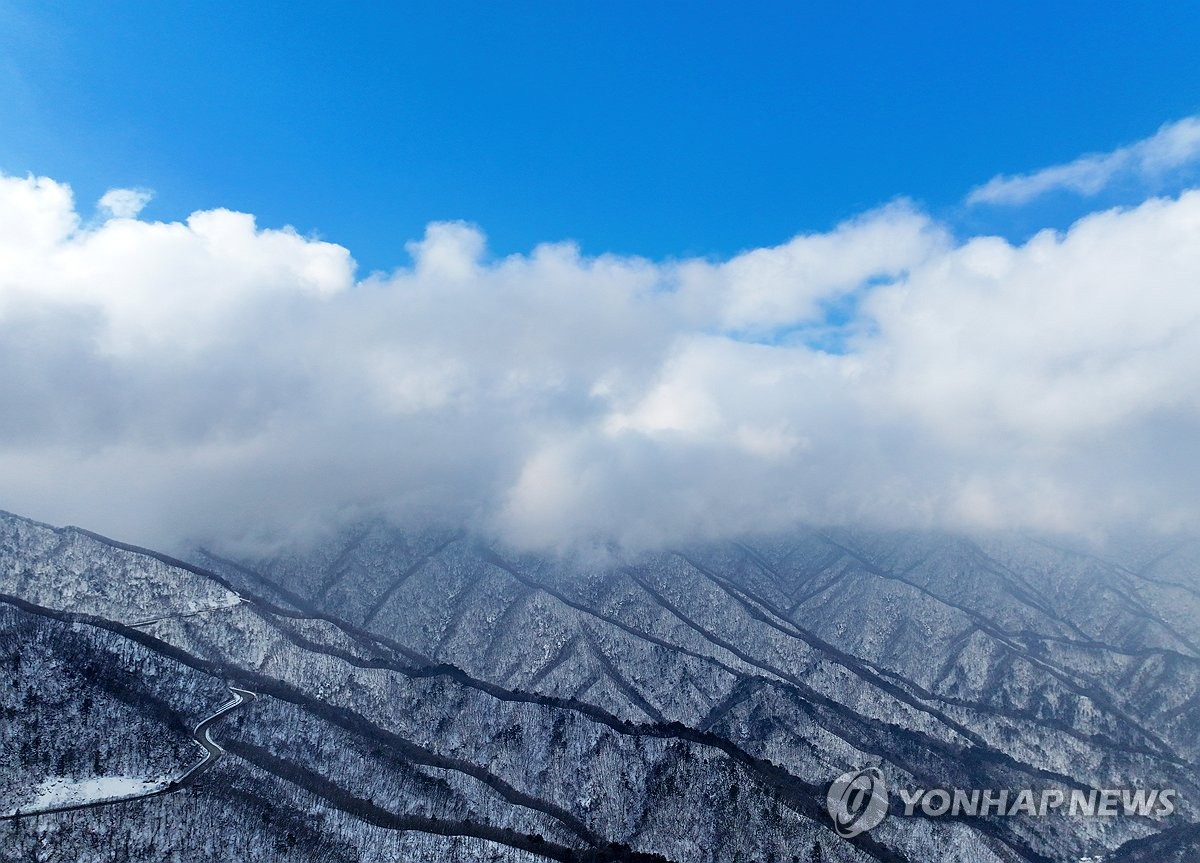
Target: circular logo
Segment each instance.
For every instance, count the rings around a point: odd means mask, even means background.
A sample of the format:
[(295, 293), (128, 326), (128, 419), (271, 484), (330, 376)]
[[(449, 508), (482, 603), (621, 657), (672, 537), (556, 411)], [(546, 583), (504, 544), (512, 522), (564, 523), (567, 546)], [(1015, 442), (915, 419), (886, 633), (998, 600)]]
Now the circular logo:
[(832, 782), (827, 794), (827, 808), (839, 836), (848, 839), (870, 830), (879, 825), (886, 816), (888, 808), (888, 793), (884, 779), (878, 768), (870, 767), (845, 773)]

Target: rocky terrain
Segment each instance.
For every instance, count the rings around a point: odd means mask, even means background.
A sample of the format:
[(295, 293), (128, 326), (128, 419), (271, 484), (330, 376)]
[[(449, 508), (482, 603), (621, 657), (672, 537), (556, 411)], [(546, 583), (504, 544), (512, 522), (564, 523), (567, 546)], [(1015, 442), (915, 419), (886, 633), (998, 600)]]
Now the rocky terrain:
[[(801, 861), (1193, 861), (1200, 858), (1200, 543), (1177, 539), (1129, 540), (1096, 550), (1026, 537), (804, 529), (776, 539), (570, 560), (523, 555), (458, 531), (406, 531), (373, 521), (295, 553), (245, 560), (198, 548), (184, 562), (87, 533), (0, 516), (0, 856), (11, 860)], [(848, 840), (838, 835), (825, 809), (825, 791), (836, 775), (878, 765), (891, 788), (1046, 789), (1171, 788), (1178, 793), (1172, 815), (960, 817), (894, 816)], [(196, 737), (199, 724), (219, 751), (202, 772), (187, 773), (210, 752)], [(257, 696), (231, 707), (231, 686)]]

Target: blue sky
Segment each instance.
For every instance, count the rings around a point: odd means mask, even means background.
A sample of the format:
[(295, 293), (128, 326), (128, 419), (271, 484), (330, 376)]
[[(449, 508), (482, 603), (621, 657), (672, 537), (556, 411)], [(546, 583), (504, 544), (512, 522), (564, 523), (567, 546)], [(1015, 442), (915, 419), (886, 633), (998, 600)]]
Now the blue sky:
[(1193, 3), (932, 3), (457, 2), (380, 4), (88, 2), (16, 2), (0, 5), (0, 171), (48, 175), (71, 182), (81, 202), (94, 201), (110, 186), (147, 187), (157, 193), (145, 216), (170, 220), (215, 205), (252, 212), (267, 226), (291, 225), (348, 246), (365, 270), (406, 264), (403, 242), (419, 237), (430, 220), (462, 219), (481, 225), (495, 254), (527, 251), (540, 242), (575, 238), (588, 254), (609, 251), (661, 258), (732, 253), (821, 229), (902, 195), (965, 231), (996, 231), (1015, 238), (1046, 223), (1062, 226), (1085, 211), (1069, 196), (1036, 209), (961, 207), (967, 192), (996, 174), (1023, 173), (1144, 138), (1164, 123), (1200, 111), (1200, 5)]

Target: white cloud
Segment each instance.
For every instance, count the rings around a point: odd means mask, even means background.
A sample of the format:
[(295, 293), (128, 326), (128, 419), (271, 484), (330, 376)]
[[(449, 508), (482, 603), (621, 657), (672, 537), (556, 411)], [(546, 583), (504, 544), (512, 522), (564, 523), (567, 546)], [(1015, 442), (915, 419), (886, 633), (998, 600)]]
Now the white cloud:
[(98, 203), (100, 210), (109, 217), (127, 219), (135, 218), (145, 207), (153, 197), (153, 193), (149, 190), (139, 189), (114, 188), (106, 192), (100, 199)]
[(352, 282), (353, 262), (344, 248), (304, 239), (290, 229), (258, 231), (252, 216), (221, 209), (195, 213), (184, 223), (143, 222), (130, 218), (114, 219), (92, 227), (82, 227), (67, 186), (45, 179), (2, 178), (0, 188), (0, 253), (4, 254), (6, 274), (0, 275), (0, 309), (13, 304), (33, 311), (50, 303), (99, 318), (94, 335), (102, 354), (149, 359), (149, 352), (179, 356), (210, 349), (242, 327), (261, 327), (271, 305), (291, 304), (305, 295), (326, 296), (347, 289)]
[[(1045, 232), (1020, 247), (987, 236), (960, 241), (908, 203), (873, 211), (832, 230), (718, 262), (582, 256), (572, 244), (545, 244), (526, 255), (490, 260), (482, 232), (464, 223), (436, 224), (408, 248), (414, 265), (357, 281), (349, 251), (284, 230), (260, 229), (249, 215), (213, 209), (170, 224), (125, 217), (83, 224), (66, 186), (45, 178), (0, 179), (0, 507), (161, 545), (193, 538), (247, 540), (376, 512), (464, 521), (526, 545), (556, 546), (599, 536), (643, 545), (788, 527), (799, 521), (1098, 530), (1117, 525), (1196, 526), (1200, 445), (1200, 191), (1092, 215), (1063, 234)], [(824, 324), (826, 307), (853, 294), (845, 353), (827, 354), (785, 334)]]
[(823, 316), (822, 304), (840, 299), (872, 280), (896, 278), (949, 243), (946, 232), (906, 202), (899, 202), (848, 222), (831, 233), (799, 236), (780, 246), (751, 250), (715, 267), (706, 262), (689, 262), (680, 267), (681, 290), (698, 295), (697, 304), (716, 303), (710, 312), (723, 328), (751, 333), (769, 332), (775, 328), (816, 321)]
[(1030, 174), (995, 177), (969, 194), (967, 201), (972, 204), (982, 203), (1020, 205), (1052, 191), (1063, 190), (1086, 196), (1096, 195), (1118, 178), (1129, 176), (1144, 181), (1154, 182), (1171, 172), (1200, 161), (1200, 116), (1192, 116), (1163, 126), (1153, 136), (1105, 154), (1087, 155), (1066, 164), (1049, 167)]

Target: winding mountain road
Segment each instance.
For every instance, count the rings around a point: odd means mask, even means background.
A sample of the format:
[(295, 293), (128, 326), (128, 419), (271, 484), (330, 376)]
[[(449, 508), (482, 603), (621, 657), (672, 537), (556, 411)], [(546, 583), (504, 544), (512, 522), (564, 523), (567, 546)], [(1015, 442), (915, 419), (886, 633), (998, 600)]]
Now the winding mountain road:
[(210, 734), (212, 726), (234, 710), (257, 697), (254, 692), (229, 685), (232, 700), (222, 705), (213, 713), (199, 722), (193, 732), (193, 739), (203, 751), (203, 759), (166, 784), (149, 791), (120, 796), (22, 811), (21, 807), (14, 811), (0, 814), (0, 821), (80, 810), (150, 798), (177, 791), (194, 783), (200, 775), (212, 768), (226, 751), (213, 740)]
[(166, 790), (174, 790), (195, 781), (196, 777), (212, 767), (225, 751), (210, 736), (211, 727), (223, 717), (243, 704), (254, 699), (256, 694), (248, 690), (230, 686), (233, 700), (223, 705), (214, 713), (197, 724), (193, 734), (193, 740), (204, 749), (204, 758), (170, 783)]

